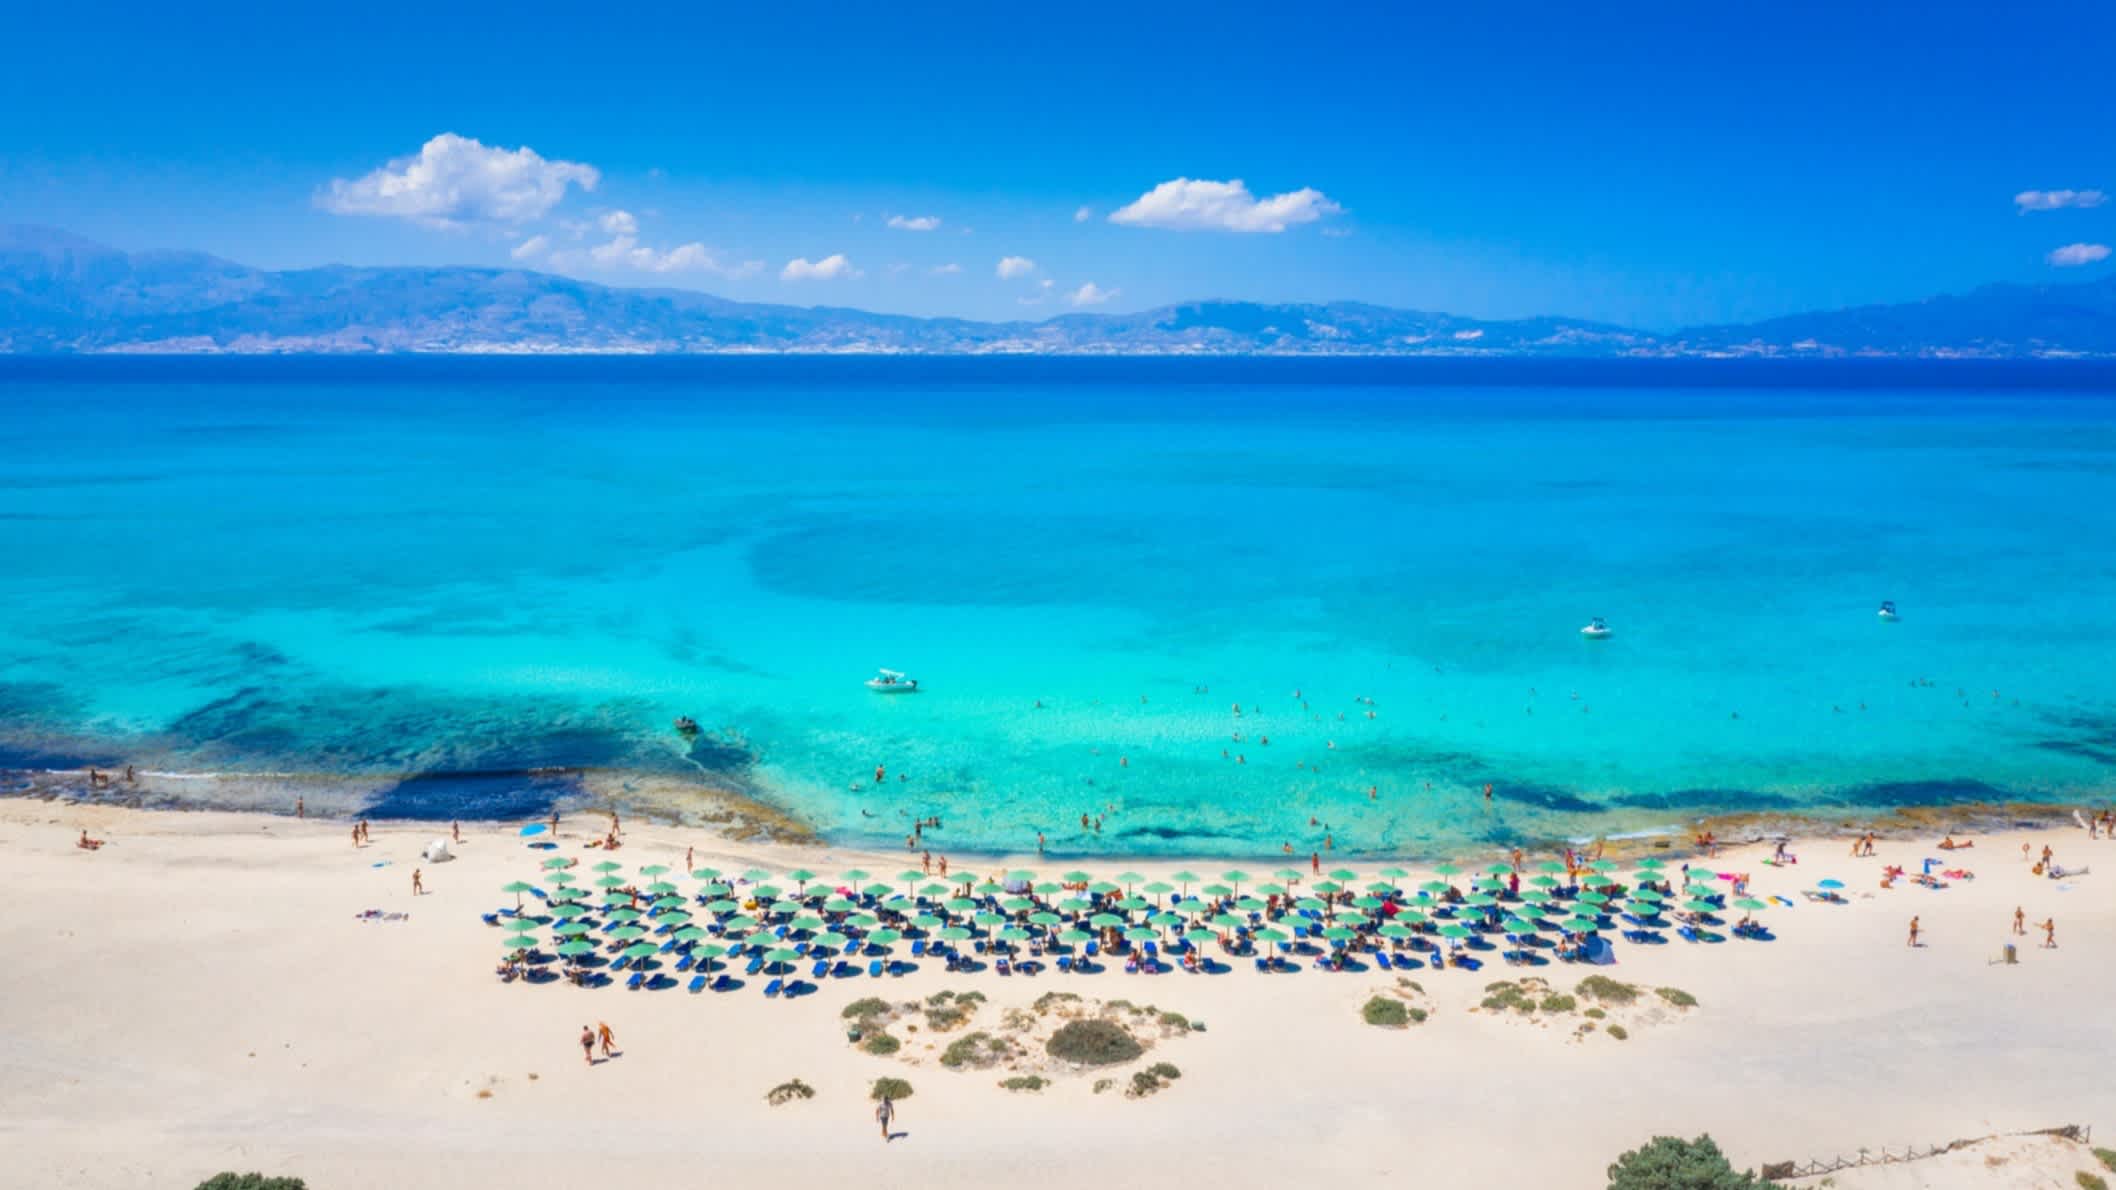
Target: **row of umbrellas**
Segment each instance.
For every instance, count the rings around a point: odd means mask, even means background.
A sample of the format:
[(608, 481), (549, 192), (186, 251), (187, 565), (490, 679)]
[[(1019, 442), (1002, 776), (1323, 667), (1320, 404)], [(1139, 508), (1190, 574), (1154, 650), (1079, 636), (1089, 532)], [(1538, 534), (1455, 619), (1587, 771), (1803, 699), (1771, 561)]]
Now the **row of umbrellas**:
[[(1501, 900), (1513, 865), (1496, 862), (1471, 878), (1466, 896), (1448, 879), (1426, 881), (1412, 895), (1396, 883), (1411, 875), (1403, 868), (1384, 867), (1365, 885), (1355, 869), (1336, 868), (1298, 892), (1309, 874), (1287, 867), (1263, 882), (1237, 868), (1211, 878), (1185, 870), (1157, 880), (1129, 870), (1107, 880), (1077, 869), (1050, 880), (1024, 869), (984, 878), (968, 873), (938, 880), (924, 870), (902, 870), (890, 882), (859, 868), (840, 873), (829, 888), (809, 889), (819, 874), (799, 868), (776, 875), (758, 867), (731, 874), (708, 866), (688, 874), (702, 884), (694, 896), (714, 928), (702, 927), (667, 864), (647, 864), (627, 879), (623, 865), (607, 859), (578, 874), (571, 860), (553, 857), (544, 863), (553, 951), (570, 959), (596, 953), (595, 932), (626, 945), (619, 953), (628, 960), (651, 958), (665, 949), (648, 938), (663, 935), (708, 964), (740, 942), (775, 966), (830, 952), (886, 952), (911, 932), (956, 943), (983, 935), (1007, 946), (1041, 939), (1062, 946), (1080, 946), (1109, 930), (1134, 943), (1162, 941), (1176, 927), (1239, 931), (1274, 948), (1292, 939), (1274, 917), (1265, 925), (1241, 914), (1266, 914), (1277, 896), (1281, 906), (1320, 921), (1319, 936), (1340, 948), (1368, 933), (1390, 940), (1410, 940), (1422, 926), (1451, 941), (1471, 938), (1478, 932), (1454, 919), (1435, 925), (1427, 910), (1452, 897), (1510, 935), (1533, 935), (1548, 921), (1572, 933), (1595, 933), (1605, 913), (1624, 911), (1650, 924), (1679, 895), (1679, 909), (1702, 916), (1722, 911), (1714, 881), (1732, 878), (1694, 867), (1677, 893), (1661, 860), (1642, 859), (1628, 878), (1604, 861), (1587, 866), (1573, 891), (1560, 881), (1565, 865), (1542, 863), (1516, 904)], [(509, 952), (536, 950), (543, 942), (518, 919), (503, 944)], [(1769, 907), (1765, 901), (1742, 896), (1731, 905), (1751, 914)], [(518, 897), (540, 890), (518, 880), (502, 888)], [(1455, 864), (1441, 864), (1434, 872), (1448, 878), (1464, 874)], [(805, 950), (788, 941), (801, 935)]]

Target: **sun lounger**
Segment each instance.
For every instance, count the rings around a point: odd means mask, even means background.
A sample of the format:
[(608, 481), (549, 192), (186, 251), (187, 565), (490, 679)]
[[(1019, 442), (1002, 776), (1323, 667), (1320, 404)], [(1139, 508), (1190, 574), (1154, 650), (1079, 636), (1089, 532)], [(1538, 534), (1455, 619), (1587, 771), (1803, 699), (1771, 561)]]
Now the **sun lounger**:
[(723, 992), (731, 990), (735, 985), (731, 976), (723, 972), (715, 978), (709, 986), (714, 992)]
[(497, 912), (480, 915), (483, 922), (489, 926), (499, 926), (499, 916)]
[(745, 974), (752, 976), (759, 974), (762, 970), (764, 961), (762, 956), (753, 956), (745, 969)]
[(627, 990), (637, 990), (643, 986), (645, 978), (644, 972), (638, 971), (634, 971), (626, 983)]
[(783, 989), (783, 980), (774, 977), (766, 986), (763, 994), (768, 997), (778, 997)]
[(867, 972), (870, 977), (879, 978), (883, 973), (883, 961), (879, 959), (874, 959), (868, 965)]
[(812, 970), (812, 978), (820, 980), (827, 976), (830, 964), (827, 959), (819, 959), (814, 964)]
[(1071, 956), (1060, 956), (1057, 960), (1058, 969), (1065, 972), (1070, 972), (1073, 968), (1074, 964)]
[(685, 954), (675, 963), (675, 970), (682, 972), (690, 970), (694, 960), (691, 955)]
[(689, 982), (688, 987), (688, 991), (693, 994), (701, 992), (707, 985), (708, 982), (707, 977), (701, 974), (693, 977)]

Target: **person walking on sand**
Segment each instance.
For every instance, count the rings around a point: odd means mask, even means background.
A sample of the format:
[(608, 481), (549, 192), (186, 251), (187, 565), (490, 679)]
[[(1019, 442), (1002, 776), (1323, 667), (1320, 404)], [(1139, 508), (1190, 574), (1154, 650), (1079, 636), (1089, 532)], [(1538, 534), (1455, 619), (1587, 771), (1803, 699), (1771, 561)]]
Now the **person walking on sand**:
[(460, 825), (459, 821), (452, 821), (451, 825), (452, 839), (457, 844), (461, 843)]
[(305, 819), (305, 799), (297, 796), (296, 813), (298, 820)]
[(1914, 948), (1919, 946), (1920, 928), (1920, 920), (1918, 916), (1914, 915), (1909, 924), (1908, 937), (1908, 946)]
[(358, 848), (361, 844), (361, 833), (357, 824), (351, 828), (351, 837), (352, 845)]
[(892, 1099), (885, 1096), (875, 1110), (874, 1116), (879, 1125), (882, 1139), (887, 1142), (892, 1139), (891, 1129), (895, 1116), (895, 1112)]
[(422, 869), (415, 868), (411, 878), (412, 892), (414, 896), (423, 895)]
[(1311, 853), (1311, 869), (1314, 874), (1320, 875), (1320, 863), (1319, 852)]
[(599, 1039), (603, 1054), (606, 1059), (614, 1056), (614, 1033), (606, 1022), (597, 1022), (597, 1035)]
[(2024, 908), (2017, 906), (2013, 918), (2013, 934), (2017, 936), (2026, 936)]
[(583, 1025), (580, 1038), (580, 1043), (584, 1053), (584, 1058), (587, 1064), (592, 1067), (594, 1063), (594, 1048), (596, 1039), (594, 1031), (588, 1025)]
[(2040, 924), (2039, 928), (2045, 931), (2045, 940), (2042, 944), (2043, 949), (2056, 949), (2054, 917)]

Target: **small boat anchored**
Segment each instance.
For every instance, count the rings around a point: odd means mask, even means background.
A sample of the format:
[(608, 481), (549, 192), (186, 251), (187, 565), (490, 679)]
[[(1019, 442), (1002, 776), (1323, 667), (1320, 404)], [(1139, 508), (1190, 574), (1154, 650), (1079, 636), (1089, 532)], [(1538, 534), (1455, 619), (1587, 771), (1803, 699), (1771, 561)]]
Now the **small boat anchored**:
[(1580, 629), (1580, 634), (1584, 637), (1590, 639), (1607, 639), (1613, 635), (1613, 631), (1607, 624), (1603, 617), (1595, 616), (1588, 625)]
[(867, 680), (865, 684), (868, 689), (880, 693), (914, 693), (919, 691), (919, 681), (900, 672), (888, 669), (880, 669), (876, 677)]
[(1881, 620), (1891, 622), (1899, 620), (1899, 616), (1895, 602), (1891, 600), (1884, 600), (1880, 605), (1877, 615)]

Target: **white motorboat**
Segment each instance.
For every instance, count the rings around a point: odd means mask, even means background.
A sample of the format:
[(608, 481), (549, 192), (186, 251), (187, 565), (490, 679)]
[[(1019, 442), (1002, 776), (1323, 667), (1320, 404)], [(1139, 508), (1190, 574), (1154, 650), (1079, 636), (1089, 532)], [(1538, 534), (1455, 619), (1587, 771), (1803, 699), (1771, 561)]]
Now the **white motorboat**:
[(1891, 622), (1899, 620), (1899, 616), (1895, 603), (1891, 600), (1885, 600), (1881, 604), (1877, 614), (1880, 619)]
[(1593, 618), (1588, 625), (1580, 629), (1581, 635), (1589, 639), (1607, 639), (1613, 635), (1613, 631), (1602, 617), (1597, 616)]
[(913, 693), (919, 690), (918, 680), (910, 677), (901, 672), (888, 669), (879, 669), (877, 676), (866, 681), (865, 686), (872, 691), (883, 693)]

